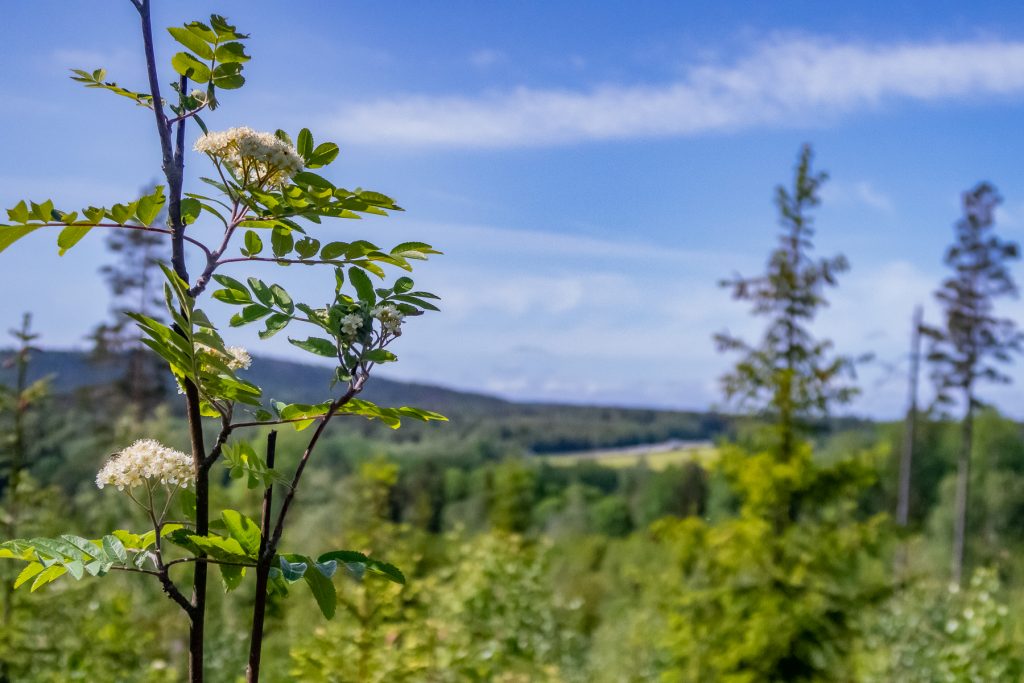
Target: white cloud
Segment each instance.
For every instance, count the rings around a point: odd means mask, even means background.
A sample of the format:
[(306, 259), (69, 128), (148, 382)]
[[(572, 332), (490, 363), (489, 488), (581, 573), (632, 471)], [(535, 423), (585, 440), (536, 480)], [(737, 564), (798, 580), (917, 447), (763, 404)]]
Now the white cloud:
[(822, 199), (827, 203), (852, 204), (860, 205), (882, 213), (893, 213), (894, 205), (891, 198), (868, 181), (846, 182), (838, 180), (828, 182), (821, 190)]
[(469, 58), (470, 64), (475, 67), (481, 69), (486, 69), (501, 63), (507, 60), (506, 56), (502, 51), (491, 49), (481, 49), (472, 53)]
[(835, 42), (810, 37), (768, 41), (731, 64), (709, 63), (690, 67), (680, 81), (659, 85), (604, 85), (590, 90), (521, 88), (473, 95), (412, 95), (360, 104), (341, 110), (327, 125), (353, 144), (366, 139), (398, 145), (431, 145), (465, 147), (503, 147), (562, 144), (582, 141), (693, 135), (763, 125), (806, 125), (831, 116), (874, 107), (890, 100), (934, 101), (972, 96), (1020, 94), (1024, 89), (1024, 42), (987, 40), (879, 45)]

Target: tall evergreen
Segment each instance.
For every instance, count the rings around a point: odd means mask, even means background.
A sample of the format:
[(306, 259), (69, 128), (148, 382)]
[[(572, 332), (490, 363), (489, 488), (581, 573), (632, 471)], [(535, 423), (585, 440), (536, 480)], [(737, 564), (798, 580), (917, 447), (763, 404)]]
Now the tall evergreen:
[(935, 294), (943, 310), (944, 324), (940, 327), (929, 327), (925, 329), (932, 342), (928, 354), (939, 401), (945, 404), (958, 402), (964, 412), (961, 422), (961, 443), (958, 457), (951, 566), (952, 581), (960, 584), (963, 573), (968, 512), (969, 484), (975, 410), (982, 404), (977, 395), (978, 382), (1008, 383), (1011, 379), (999, 369), (999, 365), (1010, 361), (1012, 353), (1020, 351), (1024, 338), (1013, 320), (996, 316), (995, 302), (998, 298), (1018, 295), (1018, 289), (1007, 265), (1020, 257), (1018, 244), (1002, 239), (995, 234), (995, 209), (1002, 200), (992, 184), (982, 182), (963, 195), (963, 217), (955, 224), (955, 239), (946, 252), (944, 261), (954, 272), (942, 284)]
[[(105, 243), (108, 250), (116, 259), (100, 268), (111, 294), (111, 320), (100, 323), (90, 335), (93, 345), (92, 357), (95, 362), (115, 365), (119, 371), (110, 386), (96, 388), (94, 397), (109, 409), (106, 414), (120, 414), (127, 406), (135, 416), (145, 416), (166, 397), (167, 390), (162, 363), (142, 344), (139, 331), (127, 313), (136, 313), (159, 319), (163, 304), (161, 296), (162, 278), (159, 263), (170, 258), (163, 235), (140, 230), (115, 230), (108, 235)], [(162, 212), (157, 221), (166, 220), (166, 212)], [(144, 192), (152, 192), (154, 187), (147, 187)]]
[(763, 338), (754, 345), (727, 333), (716, 335), (715, 340), (720, 350), (740, 353), (740, 358), (734, 368), (721, 379), (726, 398), (759, 413), (773, 424), (773, 446), (780, 460), (790, 460), (810, 421), (827, 414), (831, 405), (847, 403), (858, 391), (842, 379), (853, 375), (854, 363), (850, 357), (834, 354), (832, 341), (816, 338), (808, 327), (819, 311), (826, 304), (825, 289), (836, 285), (836, 276), (849, 268), (843, 255), (820, 259), (812, 257), (814, 226), (811, 210), (820, 204), (819, 188), (827, 180), (827, 174), (812, 170), (812, 147), (804, 145), (799, 154), (792, 189), (777, 186), (775, 202), (779, 212), (778, 245), (771, 251), (764, 274), (751, 277), (736, 276), (720, 284), (732, 290), (734, 299), (750, 303), (754, 315), (768, 318)]

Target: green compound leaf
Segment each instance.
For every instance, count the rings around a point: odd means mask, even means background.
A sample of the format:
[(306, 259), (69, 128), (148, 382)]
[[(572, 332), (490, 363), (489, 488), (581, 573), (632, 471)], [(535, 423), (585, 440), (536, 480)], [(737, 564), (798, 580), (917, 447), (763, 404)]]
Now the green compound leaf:
[(255, 559), (259, 552), (261, 537), (259, 526), (251, 519), (238, 511), (228, 509), (222, 511), (221, 516), (230, 537), (238, 542), (244, 552), (251, 558)]

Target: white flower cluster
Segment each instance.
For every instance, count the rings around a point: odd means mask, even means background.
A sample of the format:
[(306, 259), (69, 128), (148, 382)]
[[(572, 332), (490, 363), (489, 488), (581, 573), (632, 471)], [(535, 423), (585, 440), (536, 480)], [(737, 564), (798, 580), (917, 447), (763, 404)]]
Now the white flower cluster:
[(354, 338), (358, 331), (363, 325), (364, 320), (361, 315), (353, 313), (342, 317), (341, 322), (341, 331), (343, 336), (350, 339)]
[(244, 347), (236, 346), (229, 346), (225, 347), (226, 355), (219, 352), (210, 347), (203, 344), (197, 344), (197, 350), (212, 356), (213, 355), (219, 356), (226, 365), (232, 370), (238, 370), (247, 369), (251, 366), (252, 360), (251, 356)]
[(229, 358), (227, 362), (228, 367), (234, 370), (248, 369), (252, 363), (252, 359), (249, 353), (244, 347), (236, 346), (229, 346), (224, 349), (228, 352)]
[(255, 131), (247, 127), (238, 127), (223, 131), (209, 133), (199, 138), (195, 144), (195, 150), (220, 160), (229, 167), (244, 185), (260, 187), (283, 185), (305, 166), (303, 160), (293, 146), (281, 140), (271, 133)]
[(113, 456), (103, 465), (96, 477), (96, 485), (101, 489), (108, 485), (115, 486), (120, 490), (129, 489), (142, 485), (147, 481), (173, 486), (187, 487), (194, 479), (192, 458), (184, 453), (167, 447), (152, 439), (144, 439), (137, 441)]
[(374, 307), (371, 312), (372, 316), (380, 321), (384, 333), (393, 335), (397, 337), (401, 335), (401, 324), (405, 316), (392, 304), (387, 304)]

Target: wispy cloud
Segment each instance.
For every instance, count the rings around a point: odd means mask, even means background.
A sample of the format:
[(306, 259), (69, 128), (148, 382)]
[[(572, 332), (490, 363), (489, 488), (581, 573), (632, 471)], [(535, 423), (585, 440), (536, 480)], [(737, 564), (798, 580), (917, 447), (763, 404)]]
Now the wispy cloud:
[(369, 102), (341, 110), (329, 123), (335, 133), (352, 141), (371, 139), (395, 144), (467, 147), (502, 147), (556, 145), (583, 141), (694, 135), (768, 125), (801, 125), (820, 121), (821, 115), (834, 116), (877, 106), (891, 100), (934, 101), (985, 95), (1006, 95), (1024, 92), (1024, 42), (990, 40), (889, 44), (845, 43), (807, 37), (769, 40), (732, 63), (708, 63), (691, 66), (680, 80), (662, 85), (608, 84), (589, 90), (520, 88), (477, 95), (412, 95)]
[(890, 213), (894, 212), (894, 205), (892, 199), (885, 193), (877, 188), (871, 183), (867, 181), (848, 182), (838, 180), (827, 183), (822, 190), (822, 199), (828, 203), (853, 204), (860, 205), (879, 212)]
[(472, 53), (469, 58), (470, 64), (475, 67), (481, 69), (485, 69), (507, 61), (506, 55), (501, 51), (492, 49), (481, 49)]

